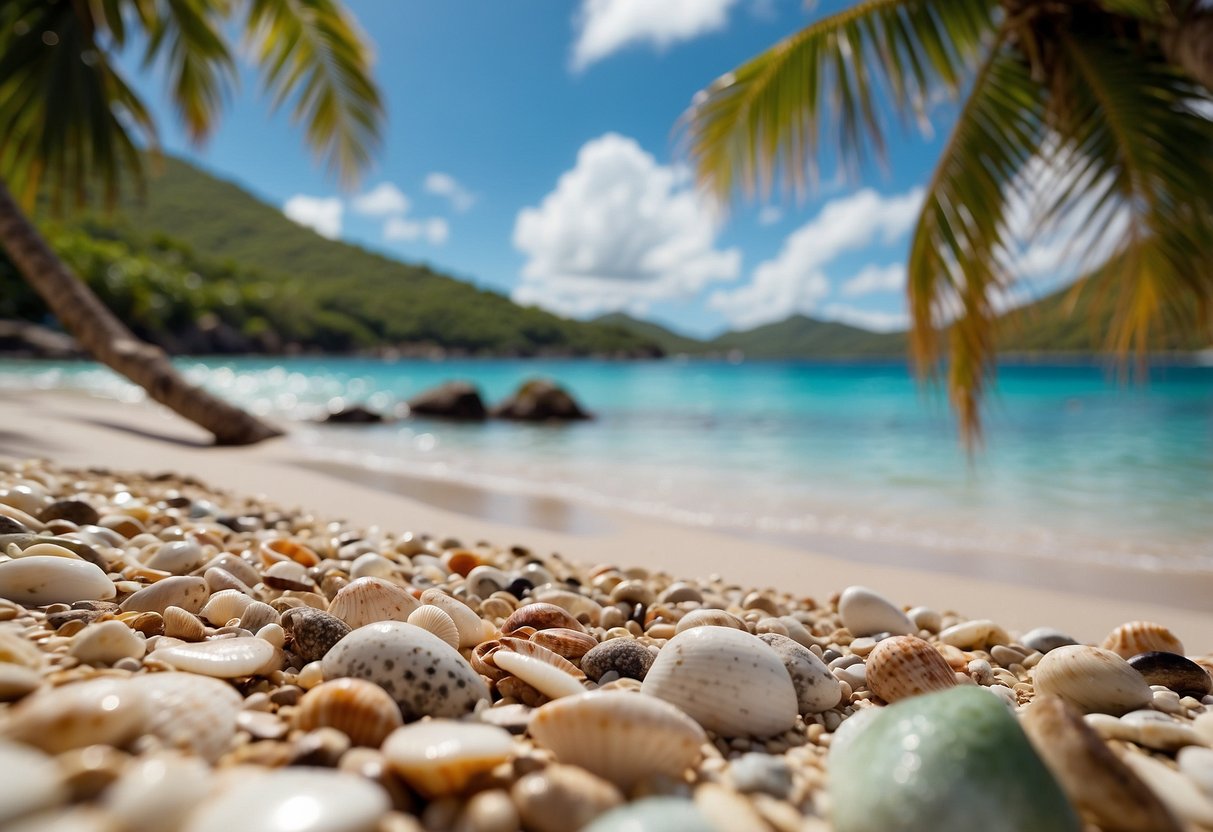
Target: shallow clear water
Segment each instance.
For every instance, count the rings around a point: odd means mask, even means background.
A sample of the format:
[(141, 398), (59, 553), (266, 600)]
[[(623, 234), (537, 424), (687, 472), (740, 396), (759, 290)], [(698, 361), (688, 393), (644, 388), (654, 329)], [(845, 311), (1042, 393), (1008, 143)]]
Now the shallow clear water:
[[(301, 454), (609, 505), (725, 529), (769, 532), (808, 539), (920, 546), (951, 552), (1001, 553), (1158, 567), (1213, 569), (1213, 367), (1159, 367), (1144, 386), (1125, 386), (1097, 366), (1014, 366), (1002, 368), (989, 405), (987, 447), (971, 464), (960, 449), (943, 394), (919, 388), (901, 364), (531, 361), (397, 361), (299, 358), (181, 361), (192, 378), (260, 412), (295, 419), (315, 416), (335, 397), (385, 410), (427, 387), (454, 378), (473, 380), (493, 402), (537, 374), (558, 379), (601, 418), (594, 422), (560, 427), (495, 423), (462, 426), (419, 420), (372, 428), (305, 427), (295, 435)], [(138, 397), (140, 393), (96, 365), (0, 362), (0, 388), (73, 386), (109, 396)]]

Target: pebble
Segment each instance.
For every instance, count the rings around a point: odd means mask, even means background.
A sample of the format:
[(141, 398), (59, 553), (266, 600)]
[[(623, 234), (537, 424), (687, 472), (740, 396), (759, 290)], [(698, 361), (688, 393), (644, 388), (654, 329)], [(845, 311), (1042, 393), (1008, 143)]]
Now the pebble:
[(1025, 633), (1019, 641), (1025, 646), (1039, 653), (1046, 654), (1058, 648), (1078, 644), (1077, 640), (1067, 634), (1053, 628), (1045, 627), (1040, 627)]
[(838, 613), (844, 626), (856, 637), (870, 636), (885, 632), (900, 635), (914, 634), (917, 630), (906, 614), (881, 595), (865, 587), (859, 586), (852, 586), (843, 591), (838, 604)]
[(578, 767), (563, 765), (550, 765), (543, 769), (523, 776), (511, 787), (510, 794), (522, 822), (531, 832), (577, 832), (606, 812), (622, 804), (625, 797), (614, 785)]
[(56, 603), (71, 603), (83, 600), (107, 600), (116, 597), (115, 585), (98, 566), (85, 561), (42, 555), (33, 555), (0, 563), (0, 596), (29, 606), (46, 605)]
[(146, 649), (146, 642), (144, 638), (132, 630), (122, 621), (112, 620), (90, 624), (73, 637), (69, 654), (87, 664), (111, 665), (124, 658), (140, 659), (144, 656)]
[(1148, 684), (1164, 686), (1178, 693), (1202, 697), (1210, 693), (1213, 688), (1213, 681), (1206, 670), (1186, 657), (1173, 653), (1153, 651), (1135, 655), (1128, 660), (1130, 666), (1139, 672)]
[(728, 769), (728, 775), (734, 788), (743, 793), (765, 793), (779, 799), (786, 799), (792, 790), (793, 780), (791, 768), (783, 757), (759, 753), (747, 753), (733, 760)]

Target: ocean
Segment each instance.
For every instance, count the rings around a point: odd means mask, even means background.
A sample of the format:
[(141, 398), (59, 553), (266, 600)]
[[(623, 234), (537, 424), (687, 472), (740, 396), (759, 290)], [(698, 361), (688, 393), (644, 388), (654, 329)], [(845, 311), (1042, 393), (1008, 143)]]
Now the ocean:
[[(262, 414), (299, 423), (291, 437), (302, 458), (453, 481), (506, 492), (548, 496), (736, 533), (768, 535), (826, 553), (870, 552), (927, 551), (962, 556), (1041, 558), (1159, 570), (1213, 570), (1213, 366), (1159, 366), (1143, 384), (1127, 384), (1095, 364), (1002, 366), (988, 400), (985, 447), (970, 460), (960, 446), (943, 390), (920, 387), (901, 363), (524, 360), (382, 360), (355, 358), (180, 360), (190, 378)], [(330, 426), (308, 423), (338, 400), (386, 411), (427, 387), (452, 379), (470, 380), (493, 403), (533, 376), (556, 379), (599, 417), (595, 421), (561, 426), (407, 420), (383, 426)], [(93, 364), (0, 361), (0, 389), (71, 388), (111, 397), (138, 399), (142, 392)]]

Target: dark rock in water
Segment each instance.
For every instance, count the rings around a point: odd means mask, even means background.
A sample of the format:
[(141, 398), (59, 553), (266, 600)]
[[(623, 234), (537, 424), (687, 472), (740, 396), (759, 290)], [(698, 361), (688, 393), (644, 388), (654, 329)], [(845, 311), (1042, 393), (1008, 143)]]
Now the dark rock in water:
[(359, 405), (346, 407), (331, 413), (322, 421), (326, 423), (341, 424), (378, 424), (385, 421), (384, 416)]
[(1151, 651), (1134, 656), (1128, 660), (1129, 664), (1140, 673), (1149, 685), (1162, 685), (1180, 694), (1190, 694), (1199, 698), (1209, 694), (1213, 688), (1213, 680), (1205, 669), (1195, 662), (1181, 655), (1158, 651)]
[(50, 504), (39, 513), (38, 519), (45, 523), (57, 520), (66, 520), (78, 526), (93, 525), (97, 524), (100, 519), (99, 513), (87, 503), (79, 500), (59, 500)]
[(516, 392), (493, 409), (492, 415), (499, 418), (526, 421), (567, 421), (584, 420), (592, 418), (566, 390), (549, 380), (538, 379), (524, 382)]
[(472, 421), (486, 419), (487, 412), (479, 392), (475, 386), (467, 382), (451, 381), (422, 392), (408, 401), (409, 410), (412, 415)]

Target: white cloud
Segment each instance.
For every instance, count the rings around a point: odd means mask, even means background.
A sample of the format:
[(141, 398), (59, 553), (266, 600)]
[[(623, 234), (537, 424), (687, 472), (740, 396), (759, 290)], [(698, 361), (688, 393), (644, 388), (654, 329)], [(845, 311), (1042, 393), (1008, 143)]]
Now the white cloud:
[(424, 188), (429, 193), (446, 198), (457, 212), (465, 212), (473, 206), (476, 200), (476, 196), (462, 186), (453, 176), (439, 172), (430, 172), (424, 182)]
[(757, 218), (759, 223), (764, 226), (775, 224), (782, 220), (783, 216), (783, 210), (777, 206), (771, 205), (766, 205), (760, 210)]
[(900, 331), (909, 327), (909, 317), (904, 311), (885, 311), (861, 309), (846, 305), (833, 303), (826, 306), (821, 310), (822, 317), (831, 320), (866, 329), (882, 332)]
[(342, 200), (336, 197), (323, 198), (300, 194), (291, 197), (284, 203), (283, 212), (286, 217), (296, 223), (310, 228), (326, 238), (335, 239), (341, 235), (344, 206)]
[(433, 245), (442, 245), (449, 239), (449, 225), (445, 219), (437, 218), (419, 219), (415, 220), (402, 217), (391, 217), (384, 223), (384, 238), (390, 240), (401, 240), (410, 242), (419, 240), (423, 240)]
[(368, 191), (354, 197), (351, 201), (351, 207), (355, 212), (363, 215), (376, 217), (398, 215), (403, 215), (409, 210), (410, 202), (404, 193), (397, 187), (391, 183), (385, 182)]
[(840, 294), (846, 297), (854, 297), (875, 293), (901, 291), (906, 285), (906, 269), (904, 264), (898, 263), (884, 266), (868, 265), (857, 274), (843, 283), (840, 288)]
[(720, 311), (734, 326), (748, 328), (783, 319), (795, 313), (810, 314), (831, 289), (823, 268), (841, 254), (877, 243), (887, 245), (897, 241), (909, 231), (916, 220), (923, 196), (923, 188), (917, 187), (903, 194), (885, 197), (868, 188), (828, 202), (817, 216), (789, 235), (776, 258), (758, 264), (749, 283), (736, 289), (712, 293), (708, 305)]
[(575, 167), (564, 173), (539, 206), (523, 208), (516, 217), (513, 244), (528, 257), (513, 297), (517, 302), (542, 306), (570, 316), (623, 309), (642, 311), (653, 301), (691, 297), (711, 282), (733, 280), (739, 275), (741, 255), (737, 249), (716, 249), (717, 217), (709, 202), (696, 191), (685, 169), (661, 165), (631, 138), (609, 133), (586, 143), (579, 151)]
[(583, 0), (577, 18), (578, 36), (573, 48), (572, 68), (579, 72), (591, 64), (633, 44), (648, 43), (659, 49), (724, 28), (731, 10), (740, 0)]

